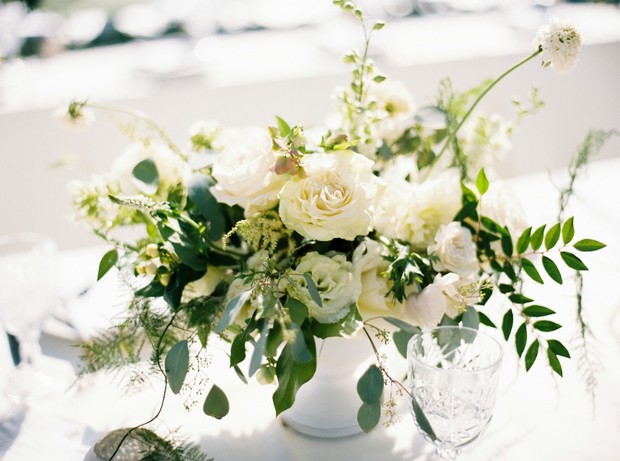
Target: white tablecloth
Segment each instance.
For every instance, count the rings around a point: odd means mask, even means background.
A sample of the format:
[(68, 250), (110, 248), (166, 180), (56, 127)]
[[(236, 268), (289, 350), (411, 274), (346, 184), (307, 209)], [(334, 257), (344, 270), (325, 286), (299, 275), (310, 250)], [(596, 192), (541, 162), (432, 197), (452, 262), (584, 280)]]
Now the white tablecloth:
[[(480, 441), (463, 452), (462, 460), (607, 460), (618, 459), (620, 424), (620, 292), (620, 241), (617, 236), (620, 225), (620, 157), (592, 163), (576, 187), (576, 193), (567, 217), (574, 214), (577, 237), (596, 238), (609, 244), (606, 250), (582, 256), (591, 271), (585, 274), (586, 317), (596, 337), (596, 358), (602, 367), (596, 372), (595, 400), (591, 400), (581, 376), (574, 327), (575, 310), (571, 282), (552, 290), (550, 283), (540, 290), (539, 301), (556, 309), (564, 326), (557, 336), (573, 346), (573, 360), (563, 360), (565, 378), (553, 377), (542, 359), (527, 375), (516, 363), (512, 345), (508, 345), (494, 419)], [(177, 397), (170, 398), (160, 419), (152, 427), (164, 434), (177, 429), (202, 445), (206, 452), (217, 461), (253, 460), (294, 461), (317, 460), (371, 460), (402, 461), (434, 459), (433, 450), (417, 433), (405, 404), (401, 402), (401, 422), (389, 428), (379, 427), (369, 434), (334, 440), (321, 440), (302, 436), (285, 427), (274, 416), (270, 398), (274, 387), (243, 384), (227, 370), (225, 354), (213, 353), (213, 379), (227, 390), (231, 403), (231, 413), (220, 422), (203, 415), (199, 404), (191, 413), (183, 411)], [(162, 381), (153, 382), (141, 393), (128, 392), (122, 383), (128, 379), (126, 374), (99, 374), (88, 376), (67, 390), (34, 405), (12, 427), (19, 429), (15, 437), (7, 425), (0, 426), (0, 457), (5, 461), (56, 460), (79, 461), (98, 438), (109, 430), (143, 422), (155, 412)], [(94, 313), (101, 314), (118, 299), (105, 278), (103, 285), (93, 287), (83, 296), (75, 298), (77, 293), (93, 281), (98, 256), (106, 250), (98, 248), (63, 253), (64, 291), (74, 294), (73, 315), (83, 319)], [(509, 184), (525, 202), (532, 223), (554, 223), (556, 213), (557, 193), (546, 172), (512, 179)], [(71, 341), (52, 325), (43, 341), (49, 363), (70, 382), (72, 372), (63, 357), (75, 362), (77, 351), (69, 347)], [(564, 175), (554, 175), (554, 182), (559, 185)]]

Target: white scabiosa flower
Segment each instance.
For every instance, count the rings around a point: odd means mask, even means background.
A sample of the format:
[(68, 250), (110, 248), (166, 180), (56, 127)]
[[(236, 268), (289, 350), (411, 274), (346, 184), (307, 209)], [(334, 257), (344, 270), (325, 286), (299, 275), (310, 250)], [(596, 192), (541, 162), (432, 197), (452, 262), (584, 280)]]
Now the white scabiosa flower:
[(550, 23), (539, 28), (534, 41), (535, 50), (542, 50), (540, 55), (543, 67), (552, 67), (561, 73), (571, 71), (578, 61), (581, 42), (581, 35), (572, 24), (554, 17), (551, 19)]
[(64, 125), (72, 128), (83, 129), (89, 128), (95, 122), (95, 117), (93, 112), (85, 107), (86, 102), (72, 101), (67, 105), (60, 106), (54, 113), (54, 116)]

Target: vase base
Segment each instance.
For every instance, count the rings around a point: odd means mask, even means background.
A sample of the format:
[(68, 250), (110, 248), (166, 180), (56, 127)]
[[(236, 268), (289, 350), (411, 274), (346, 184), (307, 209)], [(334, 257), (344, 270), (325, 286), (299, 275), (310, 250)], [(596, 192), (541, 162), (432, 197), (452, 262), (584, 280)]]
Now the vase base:
[(300, 434), (311, 437), (325, 439), (330, 439), (343, 438), (357, 435), (363, 432), (356, 420), (354, 424), (345, 426), (335, 427), (315, 426), (291, 419), (292, 418), (283, 417), (281, 421), (284, 426), (291, 429)]

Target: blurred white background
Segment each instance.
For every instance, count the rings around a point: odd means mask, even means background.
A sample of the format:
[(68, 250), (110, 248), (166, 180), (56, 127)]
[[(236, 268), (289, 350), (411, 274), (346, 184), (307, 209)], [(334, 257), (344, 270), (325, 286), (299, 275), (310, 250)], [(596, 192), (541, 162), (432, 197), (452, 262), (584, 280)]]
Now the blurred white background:
[[(215, 119), (226, 125), (273, 124), (275, 114), (305, 127), (322, 124), (331, 108), (334, 87), (349, 83), (349, 69), (342, 61), (343, 53), (363, 43), (359, 26), (327, 0), (232, 0), (86, 1), (50, 0), (39, 2), (31, 12), (22, 2), (0, 2), (0, 234), (35, 230), (49, 234), (63, 250), (98, 243), (88, 230), (71, 222), (71, 205), (66, 183), (105, 170), (127, 142), (113, 118), (98, 113), (97, 122), (88, 131), (74, 131), (61, 126), (51, 115), (58, 106), (76, 97), (124, 105), (145, 111), (181, 144), (192, 121)], [(404, 81), (420, 106), (433, 103), (439, 81), (449, 75), (457, 91), (498, 75), (530, 53), (536, 29), (553, 15), (571, 20), (581, 29), (585, 43), (580, 62), (571, 74), (559, 75), (532, 62), (500, 84), (484, 102), (482, 109), (512, 115), (511, 97), (525, 98), (534, 84), (547, 105), (539, 114), (525, 118), (513, 139), (513, 153), (500, 168), (500, 174), (506, 177), (564, 167), (590, 129), (620, 129), (620, 9), (613, 3), (576, 3), (511, 0), (370, 0), (360, 3), (369, 17), (390, 23), (374, 36), (372, 55), (381, 71), (390, 78)], [(605, 148), (602, 157), (620, 156), (620, 141), (617, 136)], [(80, 160), (74, 166), (52, 167), (66, 157)]]

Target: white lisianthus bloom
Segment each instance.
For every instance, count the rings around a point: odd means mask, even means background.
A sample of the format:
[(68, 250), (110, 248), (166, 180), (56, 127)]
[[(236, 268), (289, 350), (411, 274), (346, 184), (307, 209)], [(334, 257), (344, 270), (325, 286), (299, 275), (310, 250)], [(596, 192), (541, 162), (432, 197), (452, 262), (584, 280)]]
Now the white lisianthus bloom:
[(444, 275), (437, 274), (432, 284), (428, 285), (420, 292), (409, 295), (405, 303), (404, 312), (405, 318), (418, 327), (432, 328), (438, 325), (444, 314), (452, 318), (465, 310), (467, 306), (467, 299), (459, 293), (459, 285), (471, 282), (461, 279), (456, 273), (449, 273)]
[(401, 317), (403, 310), (403, 305), (395, 301), (387, 296), (390, 285), (388, 279), (383, 275), (384, 271), (388, 268), (389, 264), (383, 257), (384, 247), (376, 241), (366, 238), (354, 251), (352, 260), (355, 273), (361, 282), (361, 292), (358, 298), (357, 303), (358, 309), (364, 320), (378, 316), (392, 316)]
[(417, 187), (412, 205), (414, 213), (423, 221), (423, 225), (409, 240), (415, 248), (425, 248), (434, 243), (434, 238), (441, 225), (450, 223), (462, 206), (459, 173), (454, 169), (450, 169), (433, 178), (423, 182)]
[(534, 40), (534, 45), (536, 50), (542, 50), (541, 57), (543, 67), (552, 67), (561, 73), (570, 71), (574, 68), (578, 60), (581, 43), (581, 35), (572, 24), (560, 19), (553, 17), (549, 24), (540, 27)]
[(437, 257), (439, 259), (433, 261), (433, 267), (438, 271), (449, 271), (465, 277), (475, 274), (479, 270), (479, 265), (476, 253), (476, 247), (473, 241), (471, 231), (457, 222), (454, 221), (448, 224), (440, 226), (435, 238), (435, 244), (428, 247), (428, 253)]
[[(334, 323), (344, 318), (349, 313), (351, 306), (355, 304), (361, 292), (361, 283), (355, 276), (353, 266), (343, 254), (336, 254), (330, 257), (315, 252), (311, 252), (302, 257), (295, 270), (296, 283), (291, 283), (286, 287), (289, 294), (306, 305), (309, 312), (309, 316), (321, 323)], [(315, 284), (321, 298), (322, 306), (320, 306), (313, 301), (306, 285), (305, 278), (298, 276), (305, 273), (309, 274)]]
[[(157, 195), (165, 198), (167, 194), (161, 194), (167, 191), (169, 187), (179, 184), (186, 184), (191, 172), (189, 166), (167, 146), (159, 143), (151, 142), (147, 144), (140, 142), (134, 142), (112, 163), (111, 174), (117, 178), (121, 185), (123, 195), (131, 195), (141, 193), (148, 195)], [(144, 189), (144, 185), (133, 176), (132, 172), (138, 163), (150, 158), (154, 162), (159, 178), (159, 185), (155, 193), (149, 190)]]
[(375, 211), (375, 206), (381, 187), (379, 180), (373, 175), (372, 168), (373, 163), (360, 154), (349, 151), (335, 151), (331, 152), (305, 155), (301, 161), (305, 175), (291, 180), (283, 187), (280, 193), (279, 213), (285, 226), (297, 232), (306, 238), (327, 241), (337, 238), (351, 240), (360, 235), (367, 235), (370, 229), (371, 221)]
[(229, 205), (240, 205), (245, 211), (246, 218), (258, 212), (272, 208), (277, 204), (279, 191), (287, 178), (285, 175), (278, 175), (272, 170), (278, 158), (272, 148), (272, 141), (267, 131), (259, 129), (250, 128), (241, 130), (228, 131), (216, 140), (222, 149), (213, 162), (212, 174), (217, 183), (210, 190), (217, 201)]

